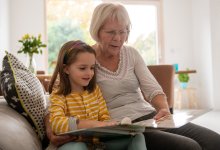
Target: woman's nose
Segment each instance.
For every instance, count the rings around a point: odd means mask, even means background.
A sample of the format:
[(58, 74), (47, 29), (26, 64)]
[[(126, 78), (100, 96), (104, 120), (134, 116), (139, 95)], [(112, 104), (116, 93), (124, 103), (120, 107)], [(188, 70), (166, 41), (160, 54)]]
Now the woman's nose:
[(116, 32), (115, 33), (113, 37), (114, 40), (121, 40), (121, 38), (122, 38), (120, 33)]

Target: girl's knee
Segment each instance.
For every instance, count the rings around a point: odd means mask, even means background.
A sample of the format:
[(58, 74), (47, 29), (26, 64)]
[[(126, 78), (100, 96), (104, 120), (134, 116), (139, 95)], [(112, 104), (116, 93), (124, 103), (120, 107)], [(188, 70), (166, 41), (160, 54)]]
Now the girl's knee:
[(139, 134), (135, 135), (134, 139), (140, 141), (141, 140), (145, 141), (145, 138), (143, 134)]
[(68, 143), (67, 143), (59, 147), (58, 150), (69, 150), (73, 149), (82, 150), (88, 150), (87, 145), (85, 143), (81, 142), (70, 142)]
[(135, 135), (132, 139), (132, 140), (131, 144), (130, 144), (128, 149), (131, 150), (146, 150), (146, 147), (145, 138), (143, 134), (139, 134)]

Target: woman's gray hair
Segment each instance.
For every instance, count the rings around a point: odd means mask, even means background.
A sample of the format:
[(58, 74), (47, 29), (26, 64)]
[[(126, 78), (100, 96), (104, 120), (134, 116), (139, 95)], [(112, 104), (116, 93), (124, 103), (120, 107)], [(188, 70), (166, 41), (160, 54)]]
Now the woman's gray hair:
[(99, 42), (99, 37), (98, 35), (100, 30), (105, 23), (107, 19), (117, 20), (120, 23), (125, 25), (128, 32), (129, 34), (131, 26), (131, 22), (127, 11), (125, 7), (120, 3), (100, 3), (95, 9), (92, 16), (90, 27), (90, 34), (93, 39), (97, 42)]

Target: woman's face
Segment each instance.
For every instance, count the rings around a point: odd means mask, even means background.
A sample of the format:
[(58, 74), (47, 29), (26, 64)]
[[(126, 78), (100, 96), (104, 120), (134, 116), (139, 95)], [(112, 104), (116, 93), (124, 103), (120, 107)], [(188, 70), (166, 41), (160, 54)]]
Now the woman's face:
[(110, 54), (111, 55), (117, 55), (120, 51), (121, 48), (126, 40), (127, 40), (128, 36), (128, 32), (125, 25), (124, 24), (120, 24), (118, 21), (114, 20), (108, 19), (100, 30), (99, 33), (99, 39), (100, 39), (99, 43), (101, 47), (101, 51), (102, 50), (106, 53)]

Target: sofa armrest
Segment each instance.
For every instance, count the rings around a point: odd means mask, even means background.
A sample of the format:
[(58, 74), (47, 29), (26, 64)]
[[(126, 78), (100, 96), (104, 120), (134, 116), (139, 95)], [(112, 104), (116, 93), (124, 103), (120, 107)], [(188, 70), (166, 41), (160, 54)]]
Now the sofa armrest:
[(16, 112), (16, 111), (9, 107), (5, 100), (0, 98), (0, 149), (9, 150), (17, 149), (26, 150), (32, 150), (30, 149), (37, 150), (41, 150), (42, 148), (41, 143), (37, 135), (31, 126), (26, 120), (25, 118)]
[(171, 113), (173, 113), (174, 99), (174, 81), (175, 71), (173, 65), (149, 65), (148, 68), (153, 75), (161, 86), (163, 90), (167, 97), (167, 100)]

